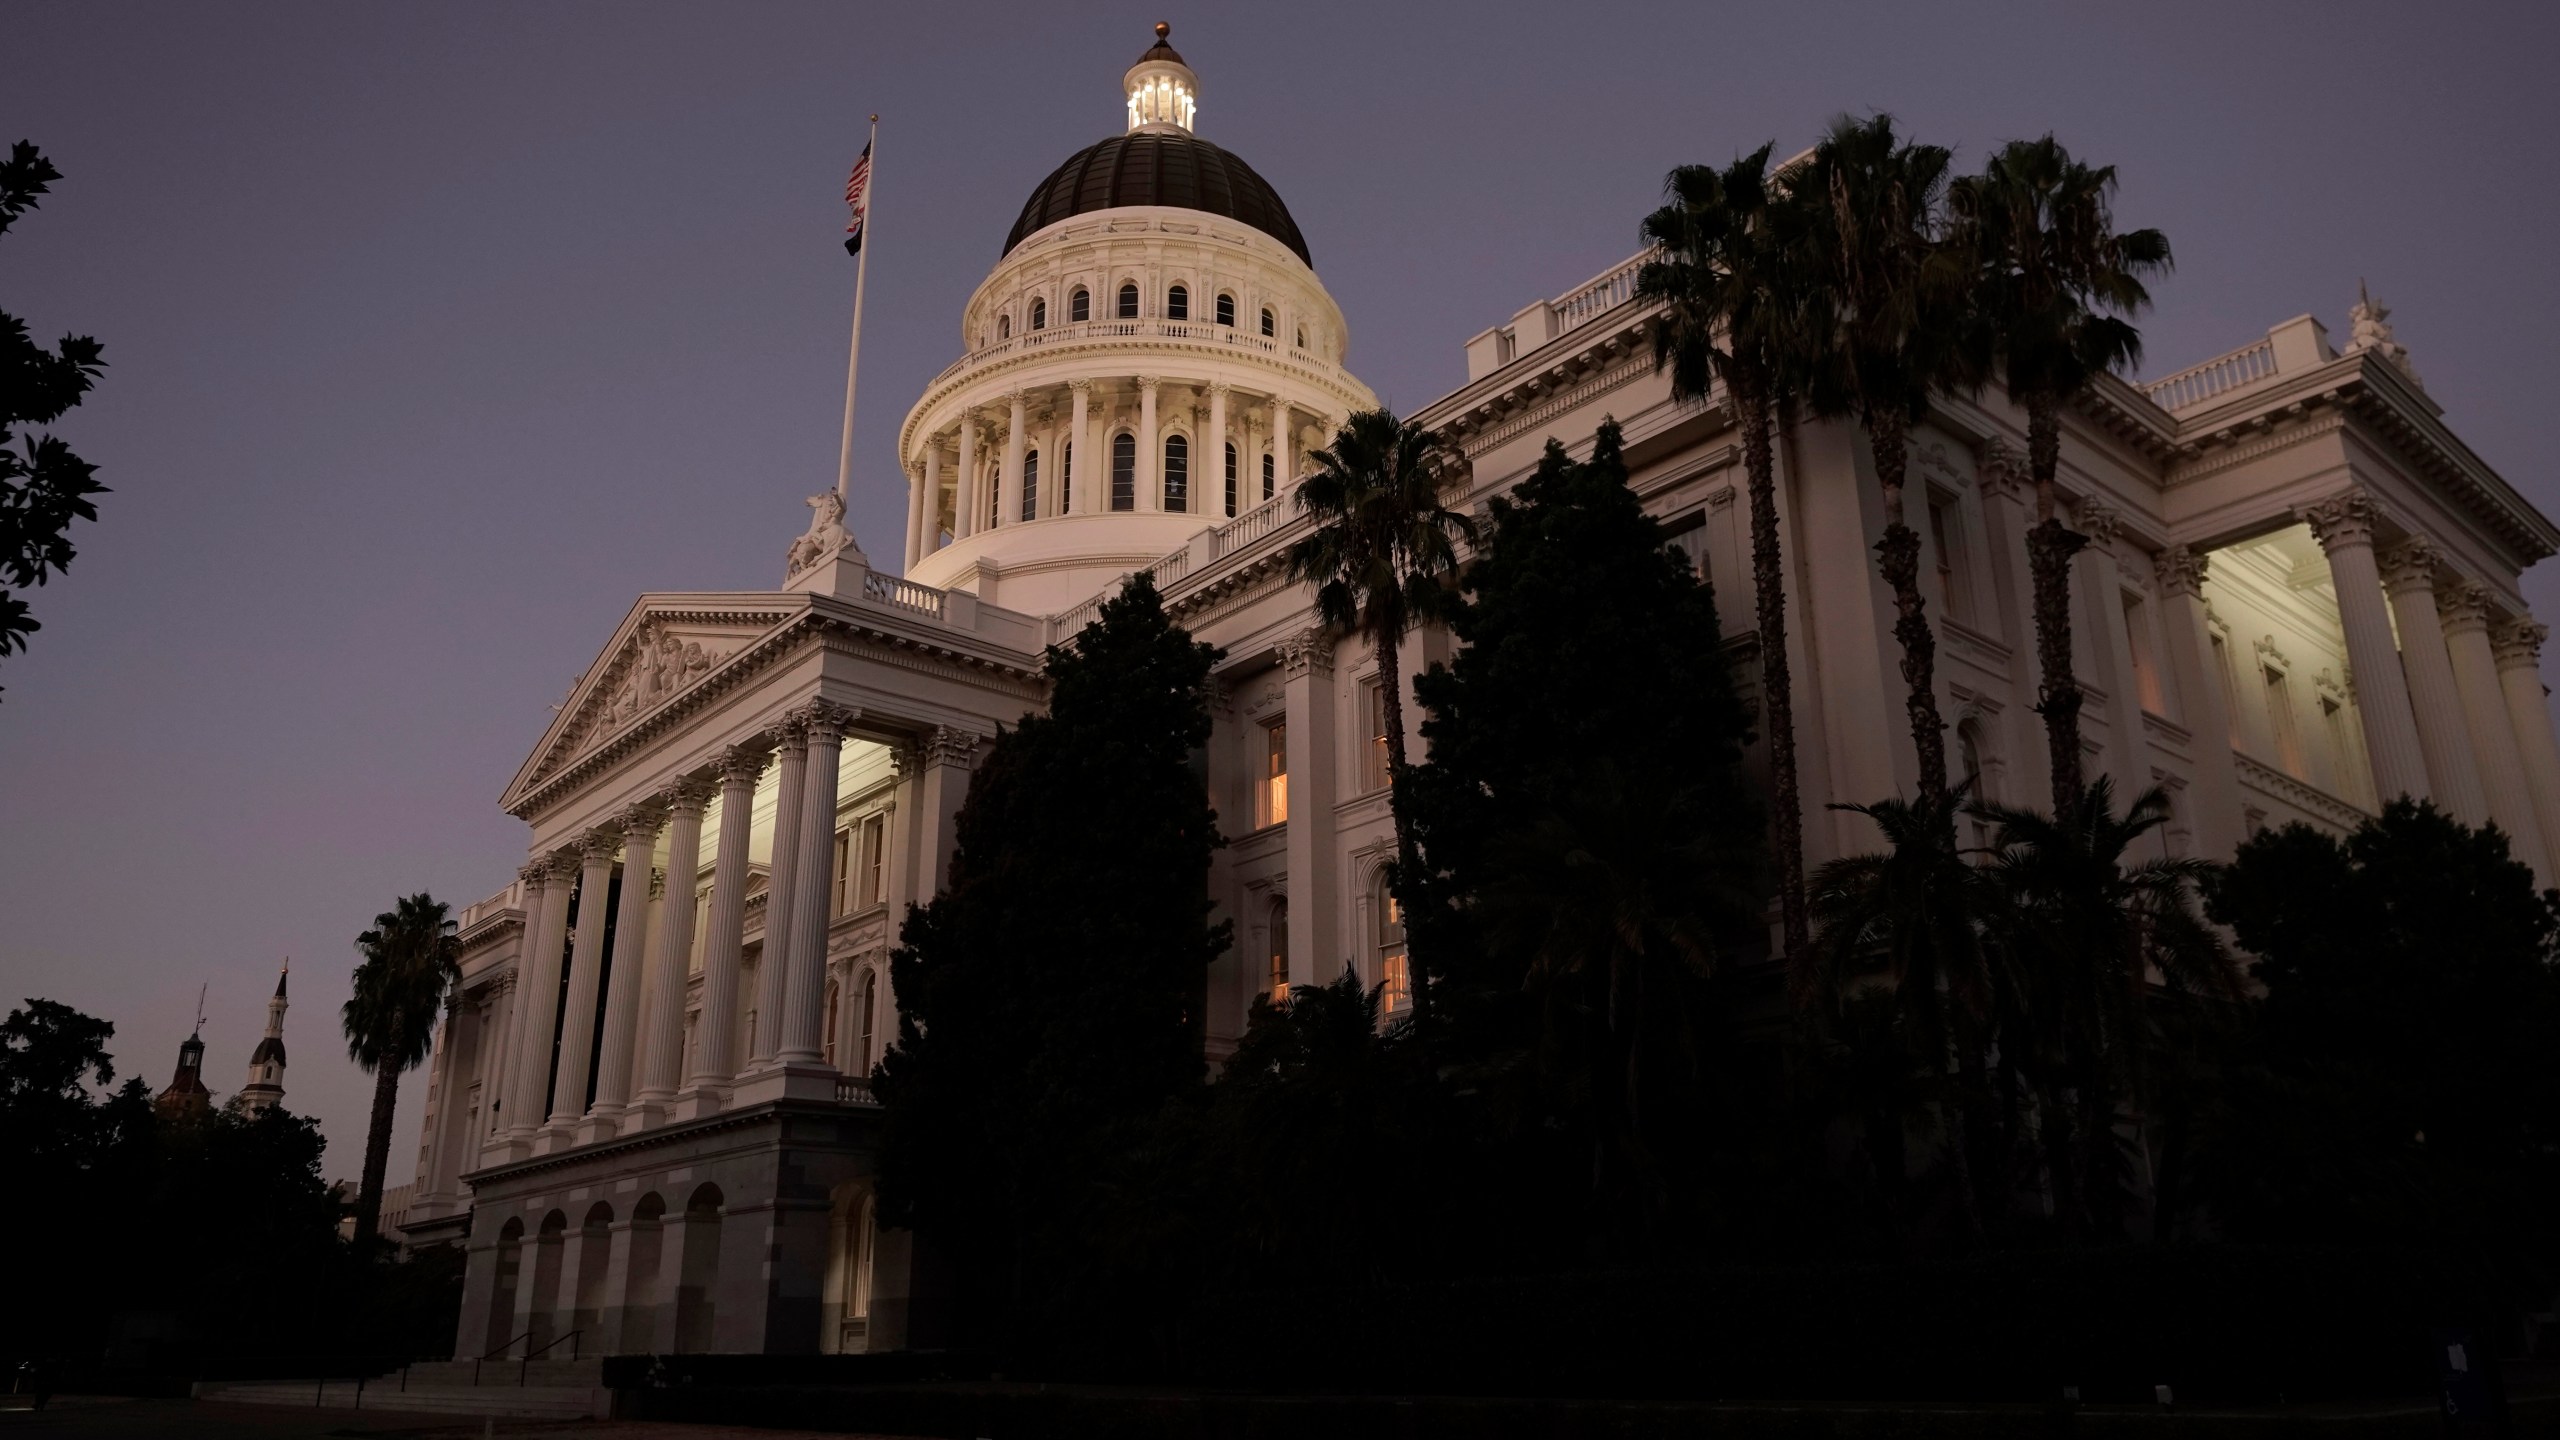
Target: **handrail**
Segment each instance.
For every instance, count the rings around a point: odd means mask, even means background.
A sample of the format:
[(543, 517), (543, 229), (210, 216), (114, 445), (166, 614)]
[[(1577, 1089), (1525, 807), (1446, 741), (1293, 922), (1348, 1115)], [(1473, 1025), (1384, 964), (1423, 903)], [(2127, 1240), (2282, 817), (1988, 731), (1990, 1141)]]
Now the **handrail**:
[(2138, 387), (2161, 409), (2172, 412), (2189, 408), (2215, 396), (2277, 374), (2272, 339), (2263, 339), (2155, 381), (2145, 382)]
[(511, 1337), (475, 1359), (482, 1360), (493, 1358), (498, 1358), (520, 1341), (529, 1340), (534, 1332), (530, 1327), (526, 1332)]
[(575, 1328), (537, 1348), (529, 1349), (520, 1361), (519, 1388), (526, 1386), (531, 1360), (566, 1340), (572, 1342), (572, 1360), (578, 1359), (579, 1350), (576, 1342), (582, 1332), (581, 1328)]

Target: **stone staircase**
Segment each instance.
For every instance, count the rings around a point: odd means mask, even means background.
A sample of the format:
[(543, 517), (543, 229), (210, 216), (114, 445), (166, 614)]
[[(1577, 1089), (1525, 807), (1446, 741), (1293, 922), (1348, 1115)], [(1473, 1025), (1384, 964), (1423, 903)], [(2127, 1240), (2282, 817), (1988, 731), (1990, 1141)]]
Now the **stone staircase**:
[(603, 1384), (601, 1358), (565, 1360), (508, 1360), (423, 1362), (367, 1380), (200, 1382), (192, 1388), (196, 1400), (303, 1408), (354, 1409), (541, 1419), (609, 1418), (613, 1392)]

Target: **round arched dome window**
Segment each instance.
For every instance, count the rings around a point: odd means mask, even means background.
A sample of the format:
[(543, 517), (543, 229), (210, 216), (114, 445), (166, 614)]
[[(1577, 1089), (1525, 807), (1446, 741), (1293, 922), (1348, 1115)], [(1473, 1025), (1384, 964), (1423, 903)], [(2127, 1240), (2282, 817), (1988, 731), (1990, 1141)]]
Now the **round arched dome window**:
[(1265, 307), (1260, 311), (1260, 333), (1263, 337), (1270, 338), (1276, 336), (1276, 318), (1272, 309)]
[(1175, 320), (1188, 320), (1188, 289), (1181, 285), (1174, 285), (1168, 290), (1166, 314), (1167, 318)]
[(1030, 312), (1030, 327), (1034, 332), (1045, 329), (1047, 314), (1044, 298), (1035, 297), (1032, 302)]
[(1091, 299), (1089, 291), (1082, 287), (1078, 287), (1073, 291), (1070, 301), (1070, 323), (1084, 323), (1091, 319)]
[(1117, 300), (1116, 318), (1125, 319), (1137, 319), (1139, 314), (1139, 291), (1134, 282), (1125, 282), (1119, 289)]
[(1214, 309), (1214, 322), (1221, 326), (1231, 328), (1236, 324), (1235, 301), (1233, 295), (1221, 293), (1216, 299)]
[(997, 339), (1002, 340), (1010, 337), (1010, 316), (999, 316), (997, 327)]

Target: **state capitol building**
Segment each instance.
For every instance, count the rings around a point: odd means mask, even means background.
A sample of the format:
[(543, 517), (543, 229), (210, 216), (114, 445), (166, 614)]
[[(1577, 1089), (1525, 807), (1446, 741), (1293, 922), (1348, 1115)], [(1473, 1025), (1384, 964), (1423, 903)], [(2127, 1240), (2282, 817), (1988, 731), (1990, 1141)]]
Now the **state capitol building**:
[[(1349, 368), (1351, 333), (1283, 199), (1243, 160), (1195, 134), (1198, 77), (1162, 38), (1125, 75), (1126, 131), (1076, 152), (1037, 185), (960, 318), (960, 354), (918, 397), (896, 436), (909, 494), (904, 533), (859, 547), (822, 505), (775, 590), (640, 595), (502, 795), (531, 837), (517, 880), (461, 914), (464, 971), (436, 1049), (406, 1240), (468, 1247), (457, 1356), (583, 1331), (588, 1352), (842, 1352), (932, 1343), (941, 1317), (906, 1233), (873, 1223), (877, 1110), (865, 1080), (895, 1022), (886, 961), (905, 908), (938, 890), (975, 760), (997, 731), (1044, 702), (1043, 651), (1071, 639), (1127, 574), (1149, 570), (1175, 620), (1224, 652), (1206, 777), (1226, 835), (1209, 886), (1235, 942), (1209, 973), (1208, 1058), (1228, 1053), (1256, 996), (1356, 970), (1394, 1000), (1404, 978), (1402, 933), (1380, 880), (1392, 848), (1379, 697), (1367, 646), (1325, 629), (1282, 558), (1309, 525), (1292, 503), (1301, 458), (1376, 398)], [(2148, 384), (2107, 377), (2064, 419), (2060, 484), (2088, 547), (2071, 563), (2089, 768), (2125, 794), (2165, 786), (2172, 852), (2222, 859), (2263, 826), (2352, 827), (2403, 792), (2504, 832), (2547, 883), (2560, 879), (2560, 761), (2518, 576), (2560, 546), (2560, 533), (2447, 427), (2378, 305), (2361, 301), (2343, 346), (2311, 315), (2281, 321), (2225, 355)], [(1749, 573), (1739, 437), (1722, 407), (1673, 402), (1633, 286), (1641, 255), (1466, 339), (1467, 383), (1417, 413), (1471, 463), (1470, 506), (1526, 477), (1550, 438), (1583, 455), (1606, 417), (1621, 424), (1634, 488), (1700, 570), (1737, 598)], [(1868, 559), (1884, 520), (1855, 426), (1827, 423), (1787, 436), (1778, 455), (1807, 867), (1875, 846), (1870, 822), (1824, 805), (1916, 791), (1887, 592)], [(2027, 583), (2024, 412), (1997, 390), (1939, 400), (1912, 438), (1914, 508), (1955, 763), (1992, 800), (2036, 805), (2047, 792)], [(1748, 600), (1728, 600), (1722, 618), (1737, 663), (1758, 643)], [(1405, 678), (1449, 653), (1443, 632), (1408, 635)]]

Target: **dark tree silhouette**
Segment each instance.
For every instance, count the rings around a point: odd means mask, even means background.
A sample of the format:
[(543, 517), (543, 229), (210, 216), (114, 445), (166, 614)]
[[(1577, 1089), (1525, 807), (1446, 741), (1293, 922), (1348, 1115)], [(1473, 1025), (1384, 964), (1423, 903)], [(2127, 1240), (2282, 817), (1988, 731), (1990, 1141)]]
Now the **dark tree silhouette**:
[[(0, 583), (15, 591), (38, 585), (67, 568), (77, 552), (68, 537), (72, 522), (97, 518), (91, 496), (106, 492), (94, 479), (94, 468), (58, 437), (19, 429), (50, 424), (81, 402), (104, 366), (101, 347), (94, 338), (69, 334), (51, 351), (33, 341), (23, 320), (0, 310)], [(0, 234), (31, 209), (61, 175), (29, 142), (19, 141), (0, 165)], [(24, 649), (27, 637), (40, 627), (21, 596), (0, 589), (0, 658)]]
[(360, 1251), (370, 1246), (377, 1232), (400, 1075), (424, 1061), (431, 1052), (436, 1015), (451, 986), (459, 981), (459, 945), (447, 905), (423, 893), (397, 899), (394, 910), (377, 915), (372, 927), (358, 936), (355, 944), (365, 958), (355, 971), (352, 994), (342, 1011), (350, 1058), (375, 1075), (375, 1087), (355, 1216), (355, 1243)]

